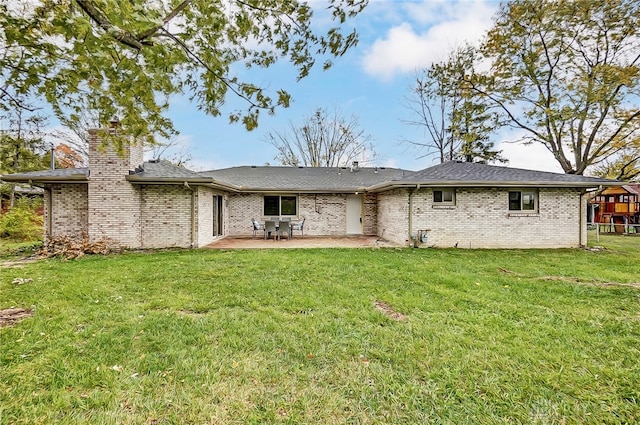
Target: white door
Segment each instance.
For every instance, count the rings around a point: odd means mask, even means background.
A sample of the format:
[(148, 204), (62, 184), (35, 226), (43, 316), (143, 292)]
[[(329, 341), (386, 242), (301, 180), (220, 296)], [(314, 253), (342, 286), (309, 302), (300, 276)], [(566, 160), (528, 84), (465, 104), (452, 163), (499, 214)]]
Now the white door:
[(363, 233), (362, 228), (362, 197), (359, 195), (347, 195), (346, 210), (346, 223), (347, 221), (346, 232), (347, 234), (360, 235)]

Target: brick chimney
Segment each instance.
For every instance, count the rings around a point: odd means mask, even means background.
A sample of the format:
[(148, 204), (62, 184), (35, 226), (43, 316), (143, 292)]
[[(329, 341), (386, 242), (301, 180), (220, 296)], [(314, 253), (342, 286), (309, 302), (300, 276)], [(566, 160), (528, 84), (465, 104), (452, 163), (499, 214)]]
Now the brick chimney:
[(104, 239), (108, 239), (119, 246), (127, 248), (141, 247), (141, 232), (140, 217), (141, 200), (140, 189), (128, 182), (125, 178), (130, 172), (143, 163), (143, 144), (133, 142), (124, 144), (120, 150), (115, 149), (112, 143), (104, 143), (100, 136), (103, 131), (118, 132), (119, 124), (113, 120), (110, 128), (101, 130), (95, 129), (89, 130), (89, 168), (88, 197), (88, 227), (89, 239), (93, 242)]

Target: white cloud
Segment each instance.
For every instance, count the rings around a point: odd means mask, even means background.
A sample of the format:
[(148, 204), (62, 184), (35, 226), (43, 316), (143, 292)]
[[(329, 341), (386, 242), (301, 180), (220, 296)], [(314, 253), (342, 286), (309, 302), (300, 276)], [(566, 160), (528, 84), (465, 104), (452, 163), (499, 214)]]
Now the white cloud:
[(561, 166), (546, 147), (539, 143), (525, 144), (521, 142), (502, 142), (497, 147), (509, 161), (508, 166), (513, 168), (517, 168), (563, 173)]
[[(398, 74), (410, 73), (419, 68), (429, 66), (432, 62), (445, 59), (452, 49), (467, 42), (477, 44), (491, 26), (492, 18), (498, 3), (486, 1), (466, 1), (454, 2), (440, 1), (434, 2), (427, 1), (402, 3), (406, 14), (405, 22), (390, 28), (383, 37), (373, 42), (363, 58), (363, 69), (368, 74), (388, 81)], [(415, 28), (424, 28), (421, 32)]]

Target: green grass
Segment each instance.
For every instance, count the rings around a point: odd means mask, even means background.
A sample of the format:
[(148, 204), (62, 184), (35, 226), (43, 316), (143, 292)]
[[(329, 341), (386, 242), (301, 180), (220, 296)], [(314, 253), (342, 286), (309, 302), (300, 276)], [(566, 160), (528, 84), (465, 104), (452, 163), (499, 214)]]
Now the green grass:
[[(262, 424), (266, 423), (313, 424), (619, 424), (640, 422), (640, 277), (638, 271), (640, 238), (603, 236), (599, 244), (609, 248), (603, 251), (559, 250), (312, 249), (308, 250), (182, 251), (90, 257), (75, 261), (50, 260), (0, 270), (0, 307), (34, 307), (34, 316), (0, 330), (0, 424)], [(408, 318), (398, 322), (373, 307), (380, 300)], [(23, 285), (11, 284), (16, 277), (34, 279)]]
[(26, 241), (16, 240), (8, 238), (0, 238), (0, 260), (5, 259), (9, 259), (14, 257), (18, 257), (32, 254), (42, 245), (42, 241)]

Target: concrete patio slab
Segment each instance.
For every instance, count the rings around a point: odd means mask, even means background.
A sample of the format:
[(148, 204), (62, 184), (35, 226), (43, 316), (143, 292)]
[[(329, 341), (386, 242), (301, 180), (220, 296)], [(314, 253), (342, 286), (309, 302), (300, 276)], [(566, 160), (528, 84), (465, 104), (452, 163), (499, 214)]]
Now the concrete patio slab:
[(214, 249), (276, 249), (299, 248), (364, 248), (387, 247), (399, 247), (401, 246), (375, 236), (356, 236), (334, 237), (324, 237), (312, 236), (296, 237), (289, 239), (284, 238), (280, 240), (246, 237), (233, 237), (227, 236), (219, 239), (206, 246), (205, 248)]

